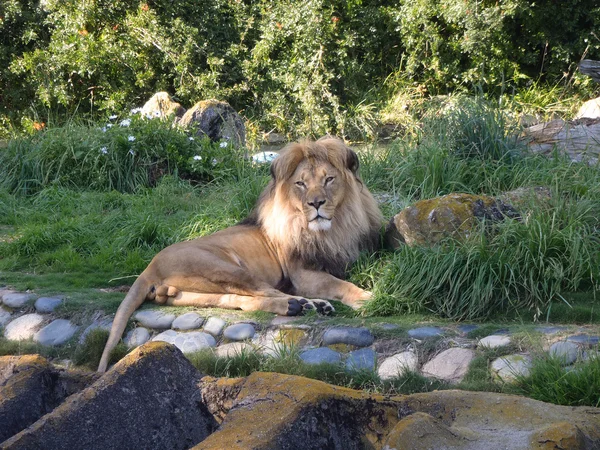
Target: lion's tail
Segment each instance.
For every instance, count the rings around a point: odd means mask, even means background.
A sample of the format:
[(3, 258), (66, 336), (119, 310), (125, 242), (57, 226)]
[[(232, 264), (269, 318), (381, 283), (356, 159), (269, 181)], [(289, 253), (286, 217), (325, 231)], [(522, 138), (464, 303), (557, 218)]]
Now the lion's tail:
[(116, 312), (108, 340), (105, 346), (98, 368), (98, 372), (105, 372), (107, 368), (111, 351), (116, 347), (127, 325), (128, 320), (136, 309), (142, 305), (153, 286), (147, 275), (143, 272), (134, 283)]

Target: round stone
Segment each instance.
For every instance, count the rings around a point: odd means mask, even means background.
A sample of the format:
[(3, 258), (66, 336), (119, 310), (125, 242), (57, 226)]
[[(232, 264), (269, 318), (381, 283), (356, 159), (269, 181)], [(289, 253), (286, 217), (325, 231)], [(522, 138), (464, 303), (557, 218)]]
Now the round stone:
[(217, 317), (210, 317), (204, 325), (203, 331), (212, 335), (212, 336), (217, 337), (221, 334), (227, 322)]
[(215, 355), (218, 357), (230, 358), (251, 352), (255, 351), (254, 350), (253, 346), (247, 343), (243, 342), (234, 342), (219, 346), (214, 349)]
[(50, 313), (54, 311), (62, 302), (62, 298), (48, 297), (41, 297), (35, 301), (35, 308), (38, 313)]
[(46, 346), (57, 346), (63, 344), (73, 337), (78, 328), (68, 320), (64, 319), (57, 319), (44, 327), (34, 335), (34, 341)]
[(108, 331), (112, 328), (112, 323), (113, 323), (112, 319), (108, 318), (105, 318), (96, 320), (85, 329), (79, 338), (79, 343), (83, 343), (90, 332), (96, 329), (100, 329)]
[(251, 339), (255, 333), (255, 328), (251, 324), (243, 323), (238, 323), (228, 327), (224, 330), (223, 335), (226, 339), (233, 341), (242, 341), (247, 339)]
[(346, 364), (346, 370), (350, 371), (365, 370), (371, 371), (375, 370), (376, 361), (377, 357), (376, 353), (370, 348), (362, 348), (351, 352), (347, 355)]
[(417, 370), (418, 358), (414, 352), (406, 351), (394, 355), (385, 359), (381, 364), (378, 370), (379, 377), (383, 380), (385, 380), (400, 376), (405, 372), (413, 372)]
[(198, 314), (194, 312), (190, 312), (179, 316), (174, 320), (172, 324), (172, 328), (176, 330), (184, 330), (199, 329), (204, 321), (204, 319)]
[(511, 382), (522, 376), (528, 376), (531, 366), (531, 359), (529, 356), (521, 354), (512, 354), (495, 359), (491, 364), (491, 371), (494, 378), (506, 382)]
[(126, 345), (130, 348), (134, 348), (144, 344), (150, 339), (150, 334), (147, 328), (141, 327), (137, 327), (127, 333), (125, 340)]
[(490, 335), (479, 340), (478, 345), (480, 347), (485, 347), (490, 349), (505, 346), (510, 344), (511, 340), (509, 336), (503, 335)]
[(31, 294), (25, 293), (10, 293), (3, 296), (3, 302), (6, 306), (17, 309), (22, 307), (34, 298), (35, 296)]
[(139, 311), (134, 315), (134, 319), (141, 323), (144, 327), (156, 329), (165, 329), (170, 328), (172, 324), (175, 319), (175, 315), (158, 310), (142, 310), (144, 311)]
[(552, 344), (549, 350), (549, 354), (560, 361), (562, 365), (570, 365), (576, 361), (579, 353), (579, 347), (576, 343), (565, 341), (560, 341)]
[(411, 338), (420, 340), (429, 338), (439, 336), (443, 334), (443, 330), (438, 327), (421, 327), (419, 328), (412, 329), (408, 331), (408, 334)]
[(323, 337), (323, 345), (325, 346), (339, 344), (353, 345), (357, 347), (366, 347), (372, 345), (374, 341), (374, 337), (368, 329), (363, 327), (359, 328), (345, 327), (338, 327), (336, 328), (332, 328), (326, 331)]
[(337, 352), (326, 347), (316, 348), (307, 350), (301, 353), (300, 357), (304, 363), (313, 365), (318, 364), (326, 363), (333, 364), (338, 364), (341, 360), (341, 355)]
[(6, 325), (4, 332), (5, 339), (13, 340), (24, 340), (32, 338), (44, 320), (44, 317), (36, 313), (24, 315), (12, 321)]
[(470, 349), (456, 348), (451, 348), (442, 352), (429, 361), (423, 366), (422, 371), (423, 375), (438, 378), (452, 383), (456, 383), (460, 382), (467, 372), (470, 363), (475, 355), (474, 351)]
[(9, 322), (12, 314), (5, 310), (0, 308), (0, 327), (6, 326), (4, 325)]
[(598, 336), (592, 336), (585, 334), (581, 334), (577, 335), (571, 336), (567, 338), (567, 341), (576, 343), (580, 344), (591, 345), (596, 345), (598, 344), (600, 340)]
[(179, 332), (172, 330), (166, 330), (153, 338), (152, 341), (162, 341), (170, 343), (176, 346), (184, 353), (192, 353), (207, 348), (211, 348), (217, 345), (213, 336), (203, 332)]

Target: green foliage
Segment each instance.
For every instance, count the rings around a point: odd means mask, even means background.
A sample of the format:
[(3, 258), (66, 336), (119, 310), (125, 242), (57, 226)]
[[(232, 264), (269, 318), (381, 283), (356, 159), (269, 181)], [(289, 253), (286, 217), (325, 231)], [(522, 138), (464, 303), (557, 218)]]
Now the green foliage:
[[(83, 343), (76, 347), (72, 357), (73, 363), (78, 366), (84, 366), (91, 370), (96, 370), (100, 361), (109, 333), (107, 330), (95, 329), (88, 333)], [(123, 358), (128, 352), (126, 345), (120, 342), (111, 353), (109, 362), (112, 364)]]

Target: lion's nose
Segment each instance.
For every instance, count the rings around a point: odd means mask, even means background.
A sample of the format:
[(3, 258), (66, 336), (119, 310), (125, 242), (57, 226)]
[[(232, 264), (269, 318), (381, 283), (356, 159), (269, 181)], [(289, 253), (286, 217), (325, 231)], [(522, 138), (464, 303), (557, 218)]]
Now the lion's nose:
[(311, 201), (307, 201), (308, 205), (312, 206), (317, 210), (324, 204), (327, 202), (325, 201), (327, 200), (316, 197)]

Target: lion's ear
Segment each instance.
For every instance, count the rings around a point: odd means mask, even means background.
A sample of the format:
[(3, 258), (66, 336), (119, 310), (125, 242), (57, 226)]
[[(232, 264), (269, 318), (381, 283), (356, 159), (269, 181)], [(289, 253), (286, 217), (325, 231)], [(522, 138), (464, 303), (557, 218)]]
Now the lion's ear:
[(346, 165), (349, 170), (350, 170), (356, 177), (358, 172), (359, 166), (359, 159), (357, 154), (352, 150), (348, 147), (347, 148), (347, 152)]
[(281, 181), (286, 180), (291, 177), (300, 162), (302, 161), (303, 157), (302, 147), (298, 144), (291, 144), (281, 150), (281, 151), (279, 156), (272, 161), (270, 171), (272, 178), (276, 181)]

